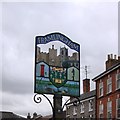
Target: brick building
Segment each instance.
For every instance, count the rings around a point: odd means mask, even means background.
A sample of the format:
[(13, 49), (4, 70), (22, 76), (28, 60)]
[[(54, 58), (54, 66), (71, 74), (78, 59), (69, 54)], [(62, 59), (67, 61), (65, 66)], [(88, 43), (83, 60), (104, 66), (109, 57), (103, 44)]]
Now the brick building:
[(95, 90), (91, 91), (90, 90), (90, 79), (86, 79), (84, 80), (83, 81), (83, 91), (84, 93), (80, 95), (81, 96), (77, 99), (78, 98), (72, 98), (70, 102), (70, 103), (67, 104), (66, 109), (66, 118), (95, 118), (95, 100), (96, 92)]
[(94, 82), (96, 82), (96, 118), (115, 118), (120, 119), (120, 57), (119, 55), (118, 60), (116, 55), (113, 57), (112, 53), (111, 55), (108, 55), (108, 60), (106, 62), (106, 69), (105, 71), (94, 78), (93, 79)]

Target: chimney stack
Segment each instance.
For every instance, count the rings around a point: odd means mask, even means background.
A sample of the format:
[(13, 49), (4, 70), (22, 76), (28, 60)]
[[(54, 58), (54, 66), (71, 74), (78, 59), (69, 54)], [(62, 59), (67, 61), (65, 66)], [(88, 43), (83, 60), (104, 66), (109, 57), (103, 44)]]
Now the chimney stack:
[(91, 92), (90, 91), (90, 79), (84, 79), (83, 82), (83, 93)]
[(113, 54), (108, 54), (108, 60), (106, 62), (106, 70), (107, 70), (111, 67), (119, 62), (120, 62), (120, 57), (119, 55), (117, 60), (117, 54), (116, 56), (115, 54), (113, 59)]
[(28, 113), (27, 119), (31, 119), (30, 113)]
[(120, 63), (120, 56), (118, 56), (118, 60)]
[(108, 55), (108, 59), (109, 61), (111, 57), (109, 56), (111, 55)]
[(113, 59), (113, 54), (109, 55), (111, 56), (111, 59)]
[(33, 118), (36, 118), (37, 117), (37, 113), (35, 111), (33, 114)]

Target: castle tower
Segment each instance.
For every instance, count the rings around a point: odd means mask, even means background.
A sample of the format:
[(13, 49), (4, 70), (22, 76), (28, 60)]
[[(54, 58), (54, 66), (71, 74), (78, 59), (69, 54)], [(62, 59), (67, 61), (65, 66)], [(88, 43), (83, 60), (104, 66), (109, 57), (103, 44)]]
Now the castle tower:
[(57, 49), (54, 48), (54, 45), (52, 45), (52, 48), (49, 48), (49, 65), (51, 65), (55, 66), (56, 64), (57, 53)]
[(67, 60), (68, 60), (68, 49), (64, 47), (62, 48), (60, 48), (60, 63), (62, 67), (62, 63)]

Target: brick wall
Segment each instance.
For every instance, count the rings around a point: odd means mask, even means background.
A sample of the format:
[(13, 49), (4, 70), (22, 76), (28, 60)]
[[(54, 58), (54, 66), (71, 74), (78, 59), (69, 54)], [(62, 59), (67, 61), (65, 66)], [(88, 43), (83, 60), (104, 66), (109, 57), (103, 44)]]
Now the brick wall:
[[(103, 111), (104, 115), (104, 118), (108, 117), (107, 116), (107, 104), (108, 100), (112, 101), (112, 117), (115, 118), (116, 116), (116, 99), (119, 98), (120, 98), (120, 91), (118, 90), (116, 90), (116, 76), (118, 69), (116, 70), (115, 70), (101, 78), (102, 79), (97, 80), (96, 85), (97, 92), (96, 90), (97, 94), (97, 107), (96, 105), (97, 109), (96, 107), (97, 111), (97, 116), (95, 117), (99, 118), (99, 107), (100, 103), (104, 105), (104, 113)], [(107, 93), (107, 82), (108, 76), (109, 74), (111, 78), (112, 76), (112, 92), (108, 94)], [(103, 96), (101, 97), (99, 97), (99, 83), (102, 82), (103, 82)], [(119, 72), (120, 72), (120, 68), (119, 67)]]

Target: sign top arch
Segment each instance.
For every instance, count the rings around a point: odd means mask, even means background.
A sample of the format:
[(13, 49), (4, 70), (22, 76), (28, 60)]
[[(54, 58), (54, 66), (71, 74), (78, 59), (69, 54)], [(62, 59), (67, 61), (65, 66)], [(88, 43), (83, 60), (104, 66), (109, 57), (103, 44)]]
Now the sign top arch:
[(44, 36), (36, 36), (36, 44), (46, 44), (50, 42), (57, 41), (59, 41), (65, 44), (70, 48), (78, 52), (80, 52), (80, 45), (79, 44), (72, 41), (67, 37), (65, 35), (58, 32), (54, 32), (56, 33), (51, 33)]

